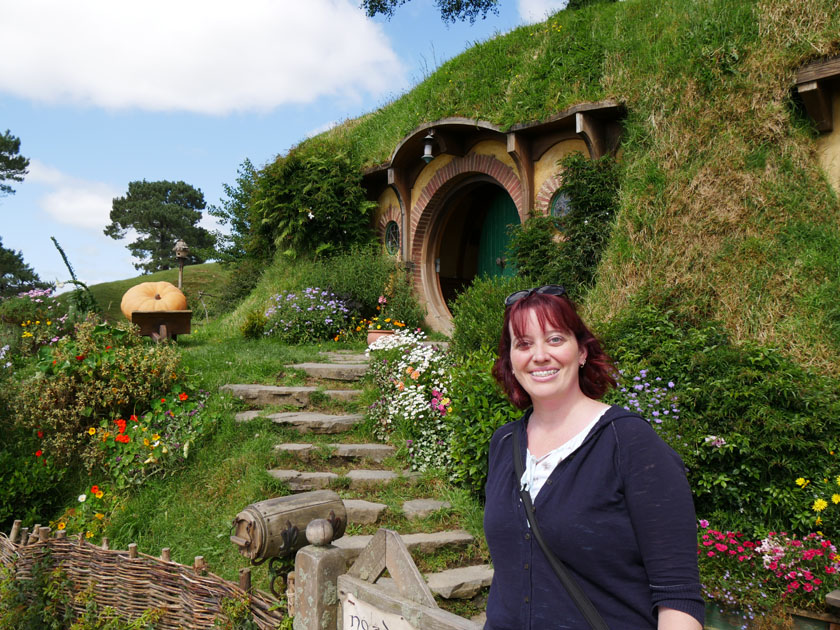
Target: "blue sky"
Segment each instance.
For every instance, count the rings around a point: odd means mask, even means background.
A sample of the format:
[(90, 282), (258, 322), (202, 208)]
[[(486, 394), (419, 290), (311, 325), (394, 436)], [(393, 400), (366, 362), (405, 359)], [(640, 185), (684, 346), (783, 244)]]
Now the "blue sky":
[[(124, 195), (131, 180), (182, 180), (202, 190), (208, 204), (218, 203), (224, 183), (234, 183), (238, 165), (247, 157), (259, 167), (311, 134), (381, 106), (411, 88), (438, 65), (478, 42), (527, 22), (539, 21), (567, 0), (501, 0), (500, 13), (475, 22), (450, 25), (441, 20), (432, 0), (410, 0), (391, 20), (367, 18), (354, 0), (143, 0), (82, 0), (72, 3), (56, 0), (0, 0), (0, 129), (21, 138), (21, 153), (31, 159), (30, 172), (12, 196), (0, 197), (0, 235), (5, 246), (22, 252), (25, 260), (45, 281), (63, 281), (69, 276), (49, 237), (57, 237), (82, 281), (92, 284), (138, 275), (125, 244), (103, 235), (113, 197)], [(213, 228), (210, 216), (202, 224)]]

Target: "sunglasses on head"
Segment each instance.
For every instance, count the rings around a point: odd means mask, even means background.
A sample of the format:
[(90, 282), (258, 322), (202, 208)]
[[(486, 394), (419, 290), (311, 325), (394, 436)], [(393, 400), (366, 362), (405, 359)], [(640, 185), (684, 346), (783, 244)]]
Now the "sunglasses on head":
[(505, 298), (504, 303), (506, 307), (510, 306), (522, 299), (534, 294), (545, 294), (557, 296), (561, 296), (566, 295), (566, 291), (564, 287), (560, 285), (554, 285), (552, 284), (526, 290), (520, 290), (509, 295)]

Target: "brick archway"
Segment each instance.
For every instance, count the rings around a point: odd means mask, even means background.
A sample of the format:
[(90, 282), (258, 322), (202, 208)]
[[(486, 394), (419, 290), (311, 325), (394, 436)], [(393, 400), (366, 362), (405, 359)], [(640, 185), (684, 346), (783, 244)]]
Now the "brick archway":
[(551, 201), (555, 193), (562, 184), (562, 173), (556, 173), (545, 180), (535, 198), (534, 211), (545, 216), (551, 215)]
[(444, 300), (437, 280), (433, 257), (436, 245), (430, 241), (439, 239), (437, 223), (449, 194), (476, 175), (488, 177), (505, 190), (514, 202), (521, 223), (526, 219), (528, 209), (525, 205), (525, 197), (521, 183), (514, 170), (495, 157), (488, 155), (469, 154), (463, 157), (456, 158), (436, 172), (423, 189), (411, 213), (411, 258), (419, 272), (414, 275), (416, 289), (425, 299), (427, 310), (427, 321), (437, 330), (447, 332), (451, 330), (451, 316)]
[(481, 174), (489, 176), (497, 182), (508, 192), (515, 204), (521, 223), (527, 218), (527, 208), (524, 208), (524, 196), (521, 184), (514, 170), (493, 156), (471, 154), (461, 158), (456, 158), (439, 170), (435, 174), (423, 189), (411, 214), (411, 258), (416, 264), (423, 265), (423, 253), (426, 247), (426, 238), (429, 227), (438, 214), (447, 193), (453, 190), (461, 180), (470, 175)]

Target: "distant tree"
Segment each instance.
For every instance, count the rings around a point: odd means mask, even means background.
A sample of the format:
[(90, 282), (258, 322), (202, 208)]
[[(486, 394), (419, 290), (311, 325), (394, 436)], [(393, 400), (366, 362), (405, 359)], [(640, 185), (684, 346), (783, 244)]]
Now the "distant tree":
[(45, 288), (50, 285), (41, 281), (39, 277), (30, 266), (25, 263), (21, 253), (4, 247), (2, 243), (2, 237), (0, 237), (0, 298), (14, 296), (19, 293), (38, 288)]
[(251, 223), (249, 215), (252, 197), (258, 185), (257, 178), (257, 172), (250, 160), (246, 158), (237, 171), (238, 176), (235, 185), (223, 184), (225, 199), (220, 200), (220, 205), (210, 205), (207, 212), (218, 219), (221, 224), (230, 226), (230, 234), (225, 234), (219, 231), (213, 232), (216, 239), (216, 257), (223, 262), (235, 262), (245, 258), (251, 229)]
[(144, 180), (129, 183), (127, 196), (114, 198), (110, 215), (111, 222), (103, 232), (114, 239), (122, 239), (130, 228), (138, 233), (139, 238), (127, 246), (132, 255), (142, 260), (134, 267), (149, 273), (175, 267), (174, 246), (178, 239), (183, 239), (190, 248), (189, 264), (202, 263), (210, 256), (204, 254), (214, 245), (214, 238), (209, 231), (197, 225), (200, 220), (206, 204), (201, 191), (182, 181), (177, 182), (163, 181), (148, 182)]
[(20, 147), (20, 139), (14, 136), (7, 130), (4, 134), (0, 134), (0, 197), (12, 194), (16, 191), (8, 184), (2, 183), (5, 181), (12, 181), (21, 182), (28, 171), (29, 159), (19, 155)]
[[(489, 12), (498, 13), (498, 5), (500, 0), (434, 0), (444, 21), (455, 22), (459, 20), (463, 21), (468, 19), (472, 24), (477, 17), (485, 18)], [(411, 0), (362, 0), (362, 7), (370, 17), (380, 14), (390, 18), (397, 7), (401, 6)]]

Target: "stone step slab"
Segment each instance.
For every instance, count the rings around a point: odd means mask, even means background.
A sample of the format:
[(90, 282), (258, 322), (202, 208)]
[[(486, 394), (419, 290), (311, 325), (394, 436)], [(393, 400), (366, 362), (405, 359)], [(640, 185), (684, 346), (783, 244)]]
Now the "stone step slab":
[[(331, 451), (331, 456), (346, 459), (366, 459), (380, 463), (385, 459), (395, 453), (395, 447), (382, 444), (366, 444), (330, 444), (326, 445)], [(284, 443), (275, 446), (275, 451), (294, 454), (303, 459), (307, 459), (319, 451), (319, 447), (312, 444)]]
[(350, 351), (332, 351), (319, 353), (319, 355), (325, 358), (328, 362), (333, 363), (367, 364), (369, 359), (364, 353), (358, 353)]
[(444, 508), (451, 508), (451, 503), (432, 499), (416, 499), (403, 502), (402, 508), (404, 515), (411, 520), (424, 518)]
[(376, 523), (387, 508), (386, 504), (357, 499), (344, 499), (343, 502), (346, 510), (348, 522), (358, 524), (371, 524)]
[(236, 420), (240, 422), (248, 421), (258, 417), (264, 417), (279, 425), (293, 427), (300, 433), (333, 434), (348, 431), (365, 418), (362, 414), (334, 415), (317, 412), (284, 412), (269, 414), (253, 410), (236, 414)]
[(386, 485), (400, 478), (400, 475), (390, 470), (364, 470), (356, 469), (348, 472), (346, 476), (350, 479), (350, 490), (358, 490), (379, 487)]
[[(301, 386), (297, 387), (274, 386), (251, 384), (228, 384), (221, 387), (220, 391), (230, 393), (252, 407), (263, 407), (271, 405), (290, 405), (300, 407), (309, 406), (312, 393), (318, 391), (318, 388)], [(360, 390), (324, 390), (322, 393), (335, 400), (355, 400), (361, 394)]]
[(452, 569), (432, 574), (425, 575), (430, 590), (435, 594), (446, 599), (470, 599), (476, 596), (481, 590), (490, 586), (493, 576), (493, 569), (491, 565), (478, 565)]
[(289, 366), (290, 367), (304, 371), (311, 377), (329, 380), (348, 381), (356, 381), (362, 378), (369, 367), (367, 363), (360, 363), (356, 364), (348, 363), (302, 363)]
[[(433, 553), (443, 548), (462, 548), (474, 541), (473, 537), (467, 532), (463, 530), (450, 530), (434, 533), (418, 533), (401, 535), (402, 540), (410, 552)], [(372, 535), (359, 535), (357, 536), (345, 536), (336, 540), (332, 544), (341, 549), (348, 564), (354, 561), (371, 540)]]
[(330, 472), (302, 472), (294, 470), (272, 469), (267, 472), (274, 478), (287, 483), (290, 490), (294, 492), (303, 492), (328, 488), (331, 482), (338, 479), (338, 475)]

